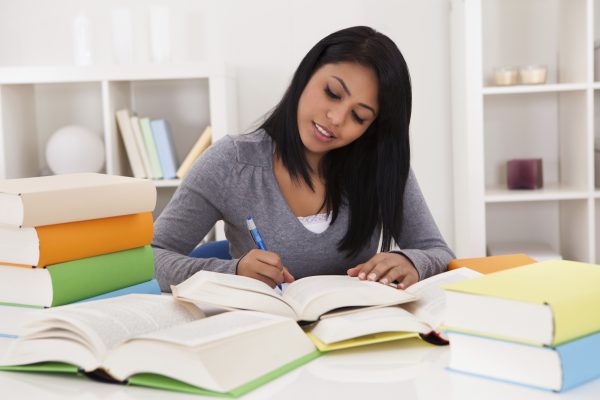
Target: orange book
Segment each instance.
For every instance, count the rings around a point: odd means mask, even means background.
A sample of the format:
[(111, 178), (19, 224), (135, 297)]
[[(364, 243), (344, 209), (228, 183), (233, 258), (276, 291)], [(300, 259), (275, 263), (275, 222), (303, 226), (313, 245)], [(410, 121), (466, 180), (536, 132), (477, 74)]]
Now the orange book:
[(0, 264), (14, 265), (26, 267), (42, 267), (68, 261), (140, 247), (150, 244), (153, 236), (153, 223), (152, 212), (136, 214), (43, 226), (31, 228), (0, 227)]
[(451, 270), (463, 267), (467, 267), (476, 271), (487, 274), (538, 262), (525, 254), (510, 254), (475, 258), (468, 258), (454, 259), (448, 263), (448, 270)]

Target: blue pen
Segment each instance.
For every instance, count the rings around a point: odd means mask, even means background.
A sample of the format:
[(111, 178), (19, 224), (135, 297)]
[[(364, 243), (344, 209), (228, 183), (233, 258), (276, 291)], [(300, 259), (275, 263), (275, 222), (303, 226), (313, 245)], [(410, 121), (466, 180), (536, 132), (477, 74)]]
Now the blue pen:
[[(267, 249), (257, 228), (251, 216), (246, 217), (246, 224), (249, 231), (257, 247), (262, 250), (267, 250)], [(277, 284), (278, 289), (282, 290), (282, 288), (281, 284)]]

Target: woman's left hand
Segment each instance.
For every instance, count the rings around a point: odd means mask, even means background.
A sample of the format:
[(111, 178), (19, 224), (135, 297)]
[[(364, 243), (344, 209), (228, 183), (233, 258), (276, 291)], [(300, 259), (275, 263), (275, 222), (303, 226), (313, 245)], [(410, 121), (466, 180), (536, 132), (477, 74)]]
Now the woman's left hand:
[(379, 253), (374, 256), (368, 261), (347, 270), (347, 274), (353, 277), (357, 277), (362, 280), (377, 281), (383, 284), (388, 284), (394, 282), (398, 282), (398, 288), (405, 289), (419, 280), (419, 275), (416, 269), (410, 260), (401, 254), (384, 252), (385, 253)]

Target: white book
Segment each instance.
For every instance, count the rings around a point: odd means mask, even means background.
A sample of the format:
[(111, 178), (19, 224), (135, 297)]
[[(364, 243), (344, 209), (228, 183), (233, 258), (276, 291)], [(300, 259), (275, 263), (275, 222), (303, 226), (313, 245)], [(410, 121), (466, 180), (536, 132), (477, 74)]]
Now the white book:
[(116, 111), (117, 122), (129, 161), (134, 177), (139, 178), (148, 178), (142, 160), (134, 135), (133, 129), (131, 123), (129, 110), (125, 109)]
[(243, 309), (260, 311), (288, 317), (298, 321), (316, 321), (324, 314), (333, 310), (348, 307), (366, 307), (399, 304), (416, 300), (416, 296), (394, 287), (347, 276), (329, 275), (315, 276), (299, 279), (285, 286), (282, 293), (255, 279), (237, 275), (225, 274), (208, 271), (199, 271), (182, 283), (172, 287), (173, 294), (177, 299), (194, 303), (214, 305), (234, 309)]
[(459, 268), (454, 270), (432, 276), (407, 288), (406, 292), (415, 296), (418, 300), (392, 307), (387, 307), (362, 310), (354, 313), (335, 315), (320, 320), (315, 326), (310, 329), (310, 334), (316, 338), (320, 350), (330, 350), (415, 336), (416, 333), (426, 335), (422, 337), (433, 342), (439, 342), (440, 336), (439, 329), (446, 320), (446, 294), (442, 287), (447, 284), (481, 276), (482, 274), (467, 268)]

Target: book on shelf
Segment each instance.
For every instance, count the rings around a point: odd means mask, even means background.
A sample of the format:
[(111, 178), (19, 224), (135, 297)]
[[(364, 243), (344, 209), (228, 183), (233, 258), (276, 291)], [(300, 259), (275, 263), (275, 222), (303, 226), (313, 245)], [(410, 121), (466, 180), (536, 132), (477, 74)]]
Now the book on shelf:
[(164, 179), (176, 179), (177, 160), (171, 130), (168, 122), (164, 119), (157, 119), (150, 122), (150, 123), (153, 136), (157, 150), (159, 160), (163, 174)]
[(158, 177), (154, 175), (154, 172), (150, 163), (148, 152), (147, 152), (143, 136), (140, 127), (139, 120), (138, 116), (134, 115), (130, 117), (130, 122), (132, 129), (133, 134), (136, 144), (138, 150), (140, 155), (144, 170), (148, 178), (153, 179), (158, 179)]
[(306, 328), (308, 334), (320, 351), (330, 351), (376, 343), (409, 338), (419, 337), (428, 342), (435, 344), (448, 344), (439, 331), (445, 320), (445, 295), (442, 286), (450, 283), (462, 281), (481, 276), (479, 272), (466, 268), (461, 268), (432, 276), (409, 287), (405, 290), (419, 300), (390, 307), (369, 308), (352, 313), (331, 314), (320, 320), (314, 325)]
[(70, 261), (49, 266), (45, 268), (30, 268), (6, 265), (0, 265), (0, 303), (16, 304), (43, 307), (53, 307), (66, 304), (112, 291), (153, 279), (154, 271), (153, 253), (150, 245), (138, 248)]
[(156, 188), (152, 181), (144, 179), (93, 173), (78, 173), (38, 177), (0, 180), (0, 224), (16, 227), (32, 227), (139, 213), (152, 211), (156, 203)]
[[(42, 313), (54, 308), (45, 308), (4, 304), (0, 303), (0, 338), (10, 338), (15, 339), (21, 336), (25, 325), (30, 322), (40, 317)], [(159, 285), (156, 278), (148, 281), (122, 288), (93, 297), (84, 299), (73, 304), (84, 302), (94, 301), (132, 294), (147, 294), (160, 295), (161, 293)]]
[(231, 309), (242, 309), (259, 311), (288, 317), (298, 321), (316, 321), (325, 313), (341, 308), (379, 306), (398, 304), (417, 300), (414, 295), (390, 286), (341, 275), (327, 275), (306, 277), (285, 285), (282, 294), (261, 281), (243, 276), (206, 271), (199, 271), (183, 282), (171, 287), (174, 297), (179, 300), (201, 304), (206, 304)]
[(16, 340), (0, 361), (1, 369), (22, 371), (49, 372), (77, 372), (104, 380), (207, 395), (237, 397), (317, 357), (319, 353), (297, 324), (291, 319), (267, 314), (247, 311), (228, 312), (204, 318), (203, 312), (193, 305), (175, 301), (171, 296), (130, 295), (124, 297), (61, 307), (47, 312), (40, 318), (26, 326), (23, 336)]
[(448, 263), (448, 270), (453, 270), (459, 268), (466, 267), (477, 271), (486, 274), (535, 263), (537, 261), (525, 254), (507, 254), (505, 255), (500, 255), (483, 257), (454, 259)]
[(181, 180), (189, 171), (198, 157), (211, 145), (212, 141), (212, 129), (209, 124), (204, 130), (192, 148), (186, 156), (176, 172), (176, 176)]
[(455, 331), (538, 345), (555, 346), (577, 338), (600, 330), (600, 315), (596, 308), (600, 301), (600, 266), (565, 260), (551, 260), (486, 275), (472, 280), (446, 285), (447, 316), (444, 329)]
[(152, 171), (152, 176), (156, 179), (163, 179), (163, 173), (159, 159), (157, 148), (156, 144), (154, 140), (149, 118), (143, 118), (139, 118), (139, 124), (140, 130), (142, 134), (145, 147), (148, 157), (149, 161)]
[(68, 261), (144, 246), (151, 243), (153, 235), (153, 218), (151, 212), (135, 214), (41, 226), (30, 228), (19, 228), (7, 226), (0, 226), (0, 264), (17, 264), (25, 266), (42, 267)]
[(558, 392), (570, 389), (593, 379), (600, 377), (600, 332), (555, 346), (538, 346), (449, 331), (448, 335), (452, 344), (450, 348), (451, 354), (449, 366), (450, 370), (466, 373)]
[(125, 109), (116, 111), (117, 124), (122, 138), (127, 155), (134, 177), (139, 178), (148, 178), (148, 174), (145, 170), (140, 152), (134, 136), (133, 128), (131, 125), (130, 115), (129, 110)]

